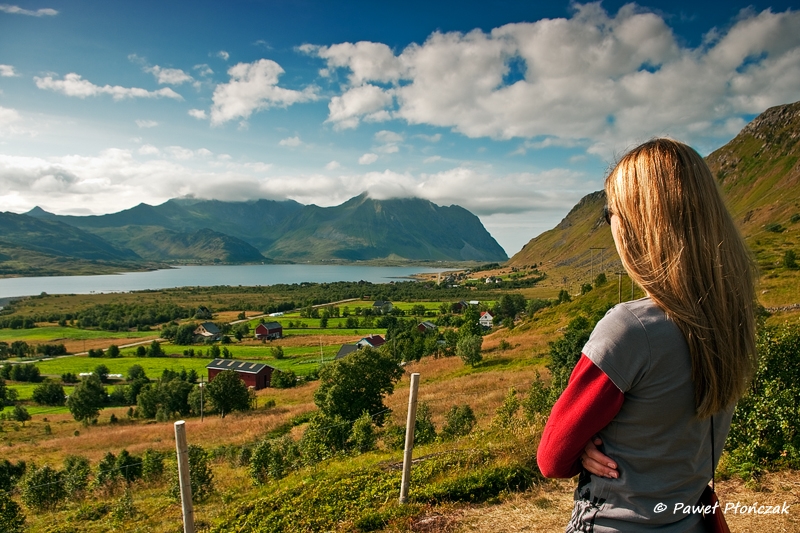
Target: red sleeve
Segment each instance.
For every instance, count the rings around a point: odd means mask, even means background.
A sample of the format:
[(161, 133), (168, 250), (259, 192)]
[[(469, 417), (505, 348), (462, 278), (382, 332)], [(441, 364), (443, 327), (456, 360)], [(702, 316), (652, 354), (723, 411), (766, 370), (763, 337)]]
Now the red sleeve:
[(537, 452), (537, 462), (543, 475), (550, 478), (568, 478), (577, 475), (581, 470), (579, 459), (587, 442), (614, 418), (622, 406), (624, 395), (604, 372), (599, 368), (585, 355), (582, 355), (572, 373), (567, 387), (555, 404), (547, 421)]

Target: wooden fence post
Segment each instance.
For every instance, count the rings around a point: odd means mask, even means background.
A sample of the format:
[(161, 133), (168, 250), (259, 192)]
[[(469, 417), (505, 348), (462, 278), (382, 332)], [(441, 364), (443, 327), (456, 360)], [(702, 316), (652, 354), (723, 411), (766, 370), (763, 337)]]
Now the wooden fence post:
[(182, 506), (182, 512), (184, 528), (184, 533), (195, 533), (190, 475), (188, 455), (188, 447), (185, 426), (185, 421), (181, 420), (174, 423), (178, 464), (180, 490)]
[(411, 373), (409, 404), (408, 409), (406, 429), (403, 468), (399, 502), (402, 504), (407, 503), (410, 480), (411, 466), (414, 438), (419, 380), (420, 373)]

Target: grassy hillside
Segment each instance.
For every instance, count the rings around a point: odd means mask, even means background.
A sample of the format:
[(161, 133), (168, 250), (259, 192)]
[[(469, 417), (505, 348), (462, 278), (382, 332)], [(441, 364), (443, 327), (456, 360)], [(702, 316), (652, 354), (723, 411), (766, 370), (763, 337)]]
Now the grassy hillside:
[[(720, 184), (733, 216), (752, 251), (761, 273), (759, 297), (763, 305), (774, 308), (800, 303), (800, 270), (785, 267), (784, 259), (790, 250), (800, 257), (800, 102), (769, 109), (751, 122), (731, 142), (707, 156), (707, 162)], [(574, 287), (589, 281), (592, 275), (592, 264), (597, 265), (601, 252), (590, 248), (603, 248), (603, 263), (608, 271), (621, 271), (621, 264), (613, 244), (610, 229), (601, 218), (606, 195), (600, 191), (585, 196), (557, 226), (533, 239), (509, 261), (509, 266), (520, 268), (541, 263), (541, 268), (549, 275), (549, 282)]]

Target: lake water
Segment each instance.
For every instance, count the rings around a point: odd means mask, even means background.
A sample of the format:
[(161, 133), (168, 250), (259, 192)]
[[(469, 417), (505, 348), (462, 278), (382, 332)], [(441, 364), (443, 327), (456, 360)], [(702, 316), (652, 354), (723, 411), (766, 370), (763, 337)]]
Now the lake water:
[(189, 286), (209, 286), (224, 285), (261, 286), (307, 282), (365, 281), (379, 283), (402, 280), (419, 273), (443, 272), (448, 269), (425, 267), (391, 267), (324, 265), (223, 265), (219, 266), (186, 266), (162, 270), (105, 275), (83, 276), (27, 277), (0, 279), (0, 299), (22, 296), (37, 295), (43, 292), (50, 294), (80, 294), (134, 291), (138, 290), (171, 288)]

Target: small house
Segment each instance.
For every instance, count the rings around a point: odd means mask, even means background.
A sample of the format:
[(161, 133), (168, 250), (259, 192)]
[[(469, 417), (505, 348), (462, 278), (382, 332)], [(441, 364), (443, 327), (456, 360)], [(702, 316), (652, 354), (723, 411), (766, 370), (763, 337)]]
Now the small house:
[(417, 327), (418, 331), (423, 332), (421, 333), (426, 333), (430, 331), (434, 331), (438, 328), (437, 327), (436, 325), (429, 321), (424, 321), (419, 323)]
[(372, 307), (374, 314), (385, 314), (391, 312), (393, 308), (393, 304), (389, 301), (375, 301)]
[(208, 341), (206, 340), (215, 341), (221, 338), (222, 334), (220, 330), (217, 325), (212, 322), (203, 322), (193, 332), (195, 336), (200, 337), (202, 341)]
[(277, 322), (265, 322), (258, 325), (255, 330), (255, 338), (261, 340), (267, 339), (269, 340), (282, 338), (282, 325)]
[(381, 346), (386, 343), (385, 339), (379, 335), (367, 335), (355, 344), (361, 348), (365, 347), (376, 348)]
[(276, 369), (266, 364), (226, 359), (215, 359), (206, 366), (208, 373), (208, 379), (210, 383), (221, 372), (225, 370), (231, 370), (235, 371), (240, 379), (249, 387), (259, 390), (270, 386), (272, 374)]
[(493, 325), (493, 317), (487, 310), (481, 313), (479, 320), (480, 325), (486, 328), (490, 329)]

